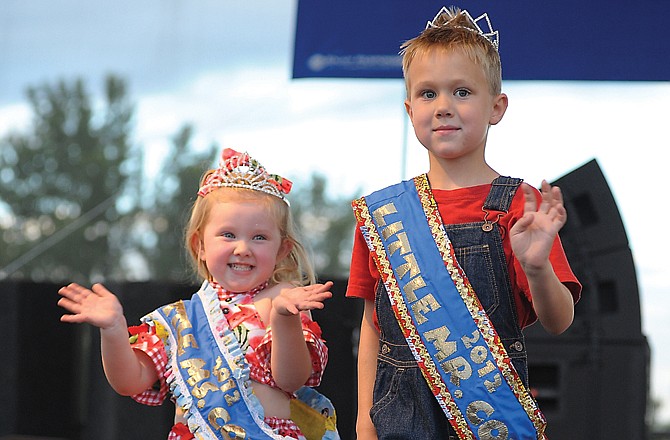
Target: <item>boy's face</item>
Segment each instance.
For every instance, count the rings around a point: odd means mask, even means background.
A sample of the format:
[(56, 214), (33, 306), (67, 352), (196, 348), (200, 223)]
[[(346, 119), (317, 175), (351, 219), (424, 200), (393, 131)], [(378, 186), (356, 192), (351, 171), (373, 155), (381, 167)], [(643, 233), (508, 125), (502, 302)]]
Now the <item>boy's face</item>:
[(501, 120), (507, 106), (507, 97), (503, 94), (495, 96), (490, 95), (488, 82), (483, 68), (474, 63), (468, 56), (459, 51), (439, 49), (435, 49), (414, 59), (407, 72), (408, 94), (405, 105), (418, 139), (438, 161), (469, 159), (483, 161), (488, 128)]

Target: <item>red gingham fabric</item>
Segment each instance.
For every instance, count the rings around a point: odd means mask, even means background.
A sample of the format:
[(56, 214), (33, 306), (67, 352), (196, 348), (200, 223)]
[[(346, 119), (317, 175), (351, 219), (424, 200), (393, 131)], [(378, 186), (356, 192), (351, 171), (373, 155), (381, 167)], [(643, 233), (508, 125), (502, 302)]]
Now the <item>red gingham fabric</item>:
[(164, 402), (169, 390), (164, 376), (167, 369), (168, 360), (162, 340), (155, 334), (155, 328), (147, 324), (143, 324), (139, 326), (130, 327), (129, 331), (131, 335), (131, 345), (133, 349), (139, 350), (147, 354), (152, 361), (159, 379), (157, 383), (152, 388), (131, 397), (139, 403), (151, 406), (158, 406)]
[(290, 419), (285, 419), (273, 417), (266, 417), (264, 420), (271, 428), (276, 430), (279, 435), (285, 436), (293, 438), (300, 440), (306, 440), (306, 437), (302, 433), (300, 429), (294, 421)]

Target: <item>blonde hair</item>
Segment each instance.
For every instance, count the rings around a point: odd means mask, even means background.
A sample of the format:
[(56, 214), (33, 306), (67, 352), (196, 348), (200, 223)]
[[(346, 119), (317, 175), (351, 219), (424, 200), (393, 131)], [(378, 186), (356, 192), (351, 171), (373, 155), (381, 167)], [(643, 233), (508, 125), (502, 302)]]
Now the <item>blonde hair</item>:
[(406, 88), (409, 96), (409, 82), (408, 73), (410, 65), (416, 58), (427, 54), (434, 49), (453, 50), (460, 51), (470, 58), (474, 63), (483, 69), (489, 84), (489, 90), (492, 96), (500, 94), (502, 89), (502, 70), (500, 57), (497, 50), (485, 36), (481, 35), (459, 8), (451, 7), (448, 12), (444, 12), (432, 22), (432, 26), (428, 27), (416, 37), (405, 42), (401, 46), (402, 65)]
[[(277, 262), (270, 280), (271, 285), (283, 282), (288, 282), (301, 285), (307, 285), (316, 282), (316, 276), (306, 250), (298, 239), (298, 232), (288, 204), (275, 196), (251, 189), (227, 187), (222, 187), (214, 190), (203, 197), (199, 196), (194, 203), (191, 212), (190, 218), (185, 229), (184, 237), (185, 247), (190, 257), (191, 263), (196, 273), (203, 278), (212, 281), (212, 276), (205, 262), (199, 258), (199, 238), (208, 222), (211, 208), (214, 204), (233, 201), (254, 201), (266, 207), (276, 221), (280, 231), (282, 241), (288, 242), (291, 247), (289, 254)], [(207, 176), (215, 170), (209, 170), (201, 180), (201, 186)]]

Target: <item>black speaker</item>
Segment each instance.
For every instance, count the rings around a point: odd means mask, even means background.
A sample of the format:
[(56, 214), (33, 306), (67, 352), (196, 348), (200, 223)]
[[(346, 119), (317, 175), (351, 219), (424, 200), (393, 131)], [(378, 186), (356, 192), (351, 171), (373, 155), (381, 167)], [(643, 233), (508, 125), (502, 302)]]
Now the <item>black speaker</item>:
[(640, 301), (635, 266), (619, 211), (602, 172), (595, 159), (553, 182), (562, 189), (569, 220), (561, 231), (560, 236), (567, 256), (573, 270), (583, 286), (582, 297), (575, 310), (575, 321), (568, 333), (588, 335), (595, 331), (601, 337), (610, 340), (629, 339), (638, 340), (641, 334)]
[(575, 318), (571, 327), (561, 336), (549, 336), (537, 323), (525, 330), (528, 351), (530, 387), (548, 421), (548, 437), (553, 440), (646, 439), (648, 430), (646, 417), (649, 382), (650, 349), (647, 340), (642, 333), (638, 285), (634, 263), (621, 217), (603, 174), (595, 159), (553, 182), (562, 189), (569, 220), (559, 234), (567, 256), (573, 270), (583, 286), (581, 299), (575, 308)]
[(357, 413), (357, 366), (356, 362), (359, 330), (364, 306), (363, 300), (345, 298), (347, 280), (333, 279), (334, 285), (332, 289), (333, 297), (325, 302), (324, 309), (312, 311), (313, 318), (320, 324), (329, 353), (329, 361), (318, 390), (331, 400), (336, 410), (337, 416), (338, 431), (342, 439), (355, 439), (355, 425)]
[(612, 439), (647, 440), (646, 412), (648, 381), (649, 349), (645, 337), (635, 341), (629, 340), (624, 343), (608, 343), (596, 339), (589, 341), (566, 341), (545, 339), (527, 340), (531, 391), (547, 419), (547, 437), (552, 440), (607, 440)]

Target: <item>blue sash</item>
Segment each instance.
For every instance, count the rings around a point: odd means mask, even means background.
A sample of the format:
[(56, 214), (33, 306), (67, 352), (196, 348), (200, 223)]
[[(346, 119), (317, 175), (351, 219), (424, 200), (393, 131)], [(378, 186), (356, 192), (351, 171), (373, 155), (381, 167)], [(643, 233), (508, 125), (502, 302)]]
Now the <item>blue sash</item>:
[(431, 390), (461, 439), (544, 439), (545, 420), (536, 403), (524, 387), (489, 319), (455, 257), (431, 192), (426, 176), (423, 175), (371, 194), (354, 202), (354, 209), (389, 296), (392, 308), (409, 346)]
[[(205, 281), (199, 291), (188, 301), (180, 301), (160, 308), (143, 318), (144, 322), (159, 324), (167, 334), (162, 336), (170, 364), (167, 382), (176, 403), (184, 412), (189, 429), (197, 439), (259, 439), (292, 439), (276, 434), (264, 421), (264, 409), (252, 391), (249, 376), (249, 368), (237, 338), (229, 327), (221, 309), (216, 291)], [(291, 399), (291, 417), (298, 425), (308, 439), (340, 440), (336, 425), (336, 412), (330, 400), (312, 388), (304, 386), (296, 392), (296, 399)]]
[(253, 395), (249, 381), (249, 370), (236, 337), (229, 328), (221, 311), (217, 295), (206, 283), (189, 301), (179, 301), (156, 310), (149, 316), (160, 323), (168, 333), (165, 346), (170, 360), (172, 376), (168, 380), (171, 391), (176, 400), (176, 404), (184, 410), (189, 428), (197, 439), (282, 439), (289, 438), (275, 434), (264, 421), (263, 410), (257, 398)]

